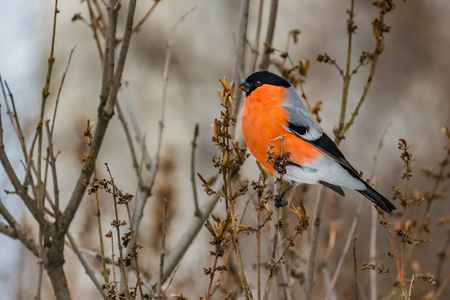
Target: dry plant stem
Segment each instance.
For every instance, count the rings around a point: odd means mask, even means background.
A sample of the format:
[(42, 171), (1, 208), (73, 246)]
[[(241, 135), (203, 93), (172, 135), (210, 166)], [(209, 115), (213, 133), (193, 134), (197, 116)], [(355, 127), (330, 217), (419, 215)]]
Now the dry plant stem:
[(353, 256), (354, 274), (355, 294), (355, 299), (358, 300), (358, 283), (357, 270), (357, 266), (356, 249), (356, 240), (358, 237), (359, 236), (354, 236), (353, 239)]
[(95, 15), (91, 5), (91, 0), (87, 0), (88, 10), (89, 10), (90, 24), (89, 28), (90, 27), (92, 31), (94, 40), (95, 40), (100, 59), (103, 64), (104, 59), (103, 50), (102, 52), (101, 44), (97, 30), (99, 26), (97, 18)]
[[(233, 228), (232, 239), (235, 250), (236, 255), (239, 269), (239, 274), (241, 278), (242, 287), (243, 287), (246, 299), (250, 299), (253, 300), (253, 296), (252, 294), (245, 275), (244, 263), (242, 257), (238, 235), (236, 223), (236, 217), (234, 207), (234, 202), (236, 202), (232, 199), (231, 174), (230, 170), (228, 170), (226, 176), (226, 181), (223, 183), (226, 185), (227, 193), (225, 189), (224, 189), (226, 193), (224, 197), (228, 198), (230, 215), (231, 215), (232, 226)], [(232, 113), (231, 111), (227, 113)], [(230, 154), (227, 156), (230, 157)]]
[(42, 185), (42, 176), (41, 178), (42, 170), (42, 128), (44, 120), (44, 114), (46, 103), (49, 93), (52, 71), (55, 59), (54, 56), (54, 51), (56, 32), (56, 26), (57, 14), (59, 13), (58, 4), (58, 0), (55, 0), (54, 13), (53, 21), (52, 38), (50, 48), (50, 55), (48, 59), (48, 67), (45, 84), (42, 91), (42, 97), (40, 114), (40, 118), (36, 130), (38, 134), (38, 153), (37, 162), (38, 166), (37, 177), (37, 187), (38, 195), (37, 199), (38, 207), (43, 208), (44, 206), (44, 189)]
[[(247, 38), (247, 32), (249, 12), (249, 6), (250, 0), (242, 0), (240, 5), (239, 16), (239, 25), (237, 37), (236, 50), (233, 75), (233, 82), (238, 83), (242, 81), (244, 75), (245, 65), (245, 53)], [(237, 104), (234, 107), (233, 115), (237, 115), (237, 110), (239, 109), (242, 96), (242, 93), (236, 93), (235, 96), (235, 100)]]
[(379, 54), (375, 52), (373, 57), (372, 60), (368, 78), (364, 87), (363, 92), (356, 106), (349, 119), (345, 124), (341, 132), (340, 131), (340, 135), (342, 138), (353, 123), (355, 118), (358, 114), (361, 106), (366, 98), (367, 95), (370, 88), (375, 71), (375, 69), (377, 62)]
[[(207, 200), (205, 204), (201, 208), (201, 218), (193, 218), (186, 230), (183, 234), (181, 239), (173, 249), (170, 254), (165, 261), (164, 271), (163, 276), (163, 282), (169, 278), (170, 274), (174, 271), (176, 267), (195, 238), (198, 233), (203, 227), (204, 223), (213, 210), (215, 205), (219, 201), (220, 197), (216, 195), (214, 195)], [(151, 286), (157, 283), (159, 278), (159, 274), (152, 277), (151, 280), (146, 283), (147, 286)], [(231, 179), (238, 173), (239, 169), (235, 168), (236, 169), (231, 170)]]
[(18, 178), (6, 154), (3, 139), (3, 130), (1, 116), (0, 117), (0, 161), (3, 166), (4, 170), (15, 190), (17, 194), (23, 201), (27, 208), (36, 220), (43, 228), (47, 232), (51, 232), (52, 228), (38, 208), (36, 202), (29, 196), (27, 191)]
[(162, 291), (163, 273), (164, 268), (165, 250), (166, 245), (165, 244), (166, 235), (167, 219), (167, 199), (164, 199), (164, 210), (163, 225), (163, 229), (161, 247), (160, 259), (159, 272), (159, 277), (155, 299), (163, 299)]
[[(269, 298), (270, 291), (273, 278), (275, 274), (275, 264), (276, 254), (278, 246), (278, 235), (279, 233), (278, 224), (277, 224), (275, 230), (273, 242), (272, 252), (270, 264), (269, 262), (268, 266), (268, 270), (265, 288), (263, 298), (263, 300), (268, 300)], [(277, 221), (278, 223), (279, 217), (279, 209), (277, 209)]]
[(129, 291), (125, 267), (122, 243), (121, 242), (121, 237), (120, 230), (121, 222), (119, 219), (117, 205), (117, 189), (114, 183), (114, 179), (111, 174), (111, 173), (107, 164), (105, 164), (108, 172), (110, 176), (111, 181), (113, 184), (113, 195), (114, 205), (115, 221), (115, 225), (117, 236), (117, 244), (119, 252), (120, 265), (122, 280), (123, 286), (124, 284), (125, 292), (126, 296), (129, 297)]
[[(370, 263), (372, 264), (376, 263), (376, 248), (377, 243), (376, 242), (377, 233), (378, 215), (377, 211), (374, 208), (371, 212), (371, 219), (370, 242), (369, 253), (370, 259)], [(377, 298), (378, 291), (377, 286), (377, 274), (374, 272), (370, 272), (369, 276), (370, 278), (370, 300), (376, 300)]]
[(438, 252), (438, 260), (436, 265), (436, 269), (434, 273), (437, 281), (436, 288), (439, 287), (442, 283), (440, 282), (441, 274), (445, 259), (447, 256), (446, 252), (447, 254), (448, 249), (450, 246), (450, 231), (447, 232), (447, 237), (443, 247), (441, 251)]
[(260, 0), (259, 3), (258, 15), (256, 32), (255, 33), (255, 39), (254, 44), (252, 50), (251, 62), (250, 67), (251, 73), (254, 73), (256, 69), (257, 61), (259, 54), (260, 39), (262, 23), (263, 12), (264, 0)]
[(320, 218), (324, 202), (325, 189), (321, 186), (317, 187), (316, 206), (314, 213), (312, 230), (311, 231), (311, 244), (309, 257), (307, 271), (306, 287), (305, 288), (306, 299), (310, 300), (312, 296), (312, 291), (314, 280), (315, 264), (315, 260), (317, 252), (317, 247), (318, 237), (320, 226), (320, 222), (321, 222)]
[[(193, 241), (197, 234), (203, 226), (206, 219), (211, 213), (219, 198), (218, 196), (214, 196), (209, 199), (201, 208), (201, 214), (202, 218), (193, 218), (187, 230), (183, 233), (182, 237), (165, 261), (164, 271), (163, 276), (163, 283), (167, 279), (178, 264), (186, 251), (189, 247)], [(159, 278), (159, 274), (152, 277), (152, 279), (145, 285), (150, 286), (156, 284)]]
[(345, 243), (344, 248), (339, 259), (339, 261), (329, 287), (326, 295), (325, 300), (329, 300), (343, 265), (343, 263), (351, 243), (356, 226), (361, 212), (362, 203), (362, 199), (361, 199), (358, 206), (351, 226)]
[(69, 55), (69, 58), (64, 72), (62, 77), (60, 85), (58, 91), (54, 110), (52, 120), (51, 130), (50, 130), (52, 137), (53, 135), (55, 122), (56, 118), (57, 110), (61, 93), (66, 76), (69, 68), (73, 53), (76, 47), (77, 46), (74, 46), (71, 51)]
[(198, 217), (200, 217), (200, 211), (198, 203), (198, 197), (196, 185), (195, 166), (195, 151), (197, 147), (197, 138), (199, 134), (199, 125), (197, 122), (195, 125), (193, 141), (191, 143), (192, 148), (191, 153), (191, 181), (193, 193), (193, 197), (195, 210), (194, 215)]
[[(278, 0), (272, 0), (271, 2), (269, 20), (266, 37), (265, 44), (271, 46), (273, 42), (273, 39), (276, 21), (278, 6)], [(269, 68), (270, 60), (270, 55), (271, 53), (266, 49), (263, 53), (261, 62), (260, 67), (261, 70), (266, 70)]]
[[(305, 289), (306, 293), (306, 299), (311, 300), (314, 280), (315, 264), (315, 260), (317, 249), (317, 244), (320, 225), (320, 219), (324, 202), (325, 190), (322, 186), (319, 186), (317, 192), (316, 205), (312, 230), (311, 245), (309, 258), (307, 272), (307, 284)], [(342, 132), (344, 124), (348, 93), (351, 76), (350, 71), (352, 40), (353, 31), (348, 32), (349, 38), (348, 36), (347, 58), (346, 69), (343, 82), (343, 89), (340, 118), (338, 128), (336, 132), (335, 142), (338, 147), (343, 137), (343, 133)], [(354, 0), (351, 0), (351, 8), (349, 14), (349, 21), (353, 23), (353, 16)]]
[[(114, 238), (112, 233), (110, 232), (111, 233), (110, 237), (111, 241), (111, 261), (114, 262), (115, 262), (114, 244)], [(113, 281), (115, 286), (116, 294), (116, 295), (120, 300), (119, 295), (117, 288), (117, 282), (118, 284), (116, 277), (115, 265), (112, 265), (113, 275)]]
[(80, 251), (75, 241), (75, 240), (70, 233), (71, 232), (67, 232), (66, 236), (67, 236), (71, 246), (72, 250), (73, 250), (80, 261), (86, 273), (89, 277), (101, 295), (102, 295), (104, 299), (106, 296), (105, 292), (102, 290), (102, 286), (100, 282), (97, 279), (94, 273)]
[[(6, 81), (3, 83), (1, 76), (0, 77), (0, 81), (5, 103), (7, 110), (7, 114), (9, 115), (11, 123), (18, 137), (25, 158), (25, 162), (29, 162), (27, 160), (27, 153), (25, 140), (23, 134), (16, 109), (13, 94), (12, 94)], [(11, 105), (13, 109), (13, 111), (11, 111), (11, 110), (8, 103), (6, 94), (4, 86), (6, 86), (7, 91), (8, 89), (8, 94), (11, 101)]]
[[(95, 191), (96, 205), (96, 210), (97, 224), (99, 236), (100, 250), (100, 259), (102, 267), (102, 272), (101, 272), (104, 279), (105, 284), (109, 284), (109, 272), (106, 267), (104, 248), (103, 237), (101, 222), (101, 214), (100, 205), (99, 201), (98, 190)], [(94, 177), (97, 178), (96, 171), (96, 166), (94, 166), (95, 170), (94, 171)], [(113, 267), (114, 269), (114, 264)]]
[[(341, 105), (340, 120), (338, 128), (339, 136), (341, 140), (343, 137), (343, 133), (342, 131), (344, 124), (348, 95), (351, 77), (350, 68), (351, 64), (352, 42), (353, 30), (348, 30), (348, 38), (347, 59), (345, 73), (343, 79), (343, 89)], [(352, 24), (354, 15), (354, 0), (351, 0), (351, 7), (349, 12), (349, 16), (348, 23)]]
[[(6, 81), (5, 81), (3, 85), (3, 82), (0, 75), (0, 83), (2, 90), (4, 98), (8, 116), (10, 117), (10, 121), (15, 132), (18, 137), (24, 154), (24, 158), (27, 165), (25, 174), (23, 186), (27, 186), (29, 180), (31, 183), (31, 187), (36, 199), (37, 199), (37, 195), (36, 188), (33, 182), (33, 178), (30, 174), (30, 169), (31, 165), (34, 146), (37, 140), (38, 132), (36, 131), (33, 139), (31, 149), (30, 147), (29, 155), (27, 155), (27, 151), (22, 129), (19, 120), (15, 106), (14, 98), (12, 94)], [(5, 85), (8, 92), (13, 110), (12, 112), (8, 103), (6, 94), (5, 89)]]
[(155, 0), (153, 4), (150, 9), (149, 9), (145, 15), (137, 24), (132, 30), (133, 33), (138, 32), (140, 31), (141, 27), (145, 22), (154, 10), (156, 7), (162, 0)]
[[(105, 63), (103, 67), (103, 76), (102, 91), (100, 97), (99, 111), (93, 141), (92, 157), (97, 157), (110, 120), (113, 114), (113, 109), (115, 105), (125, 62), (131, 37), (131, 31), (136, 3), (136, 0), (130, 0), (129, 7), (127, 15), (126, 26), (121, 49), (118, 60), (118, 63), (114, 73), (114, 57), (115, 35), (118, 11), (118, 7), (114, 1), (110, 1), (109, 13), (110, 17), (108, 22), (107, 35), (107, 47), (105, 51)], [(94, 160), (89, 160), (84, 163), (79, 176), (71, 197), (67, 206), (64, 212), (63, 229), (67, 230), (77, 210), (86, 189), (94, 168)], [(115, 74), (113, 79), (112, 74)]]
[(257, 222), (257, 294), (258, 300), (261, 300), (261, 208), (262, 210), (261, 196), (258, 195), (258, 201)]
[(404, 299), (408, 299), (407, 297), (406, 286), (404, 277), (404, 273), (402, 271), (400, 260), (397, 253), (393, 239), (392, 232), (390, 228), (390, 224), (387, 220), (385, 215), (383, 212), (382, 216), (384, 221), (386, 225), (385, 225), (388, 232), (390, 242), (392, 250), (393, 255), (396, 263), (396, 266), (400, 280), (400, 282), (402, 290), (402, 295)]

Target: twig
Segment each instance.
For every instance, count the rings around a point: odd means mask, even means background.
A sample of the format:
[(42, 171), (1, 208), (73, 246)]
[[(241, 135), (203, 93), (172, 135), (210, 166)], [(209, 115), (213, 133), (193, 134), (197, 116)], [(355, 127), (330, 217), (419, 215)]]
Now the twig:
[(49, 232), (51, 231), (50, 225), (46, 220), (44, 216), (40, 211), (37, 206), (36, 202), (29, 196), (26, 189), (21, 183), (18, 178), (6, 154), (3, 139), (3, 130), (1, 116), (0, 114), (0, 161), (8, 177), (16, 192), (21, 198), (28, 209), (35, 219), (43, 228), (45, 230)]
[(156, 7), (162, 0), (155, 0), (153, 4), (144, 16), (137, 24), (132, 30), (132, 33), (135, 33), (140, 31), (141, 27), (143, 24), (148, 18)]
[[(245, 63), (244, 56), (245, 58), (245, 53), (247, 37), (247, 32), (249, 12), (249, 6), (250, 0), (242, 0), (240, 4), (239, 15), (239, 26), (237, 35), (236, 50), (233, 75), (233, 82), (238, 83), (242, 81), (244, 75)], [(242, 93), (237, 93), (235, 96), (235, 102), (237, 103), (234, 108), (233, 115), (237, 115), (238, 108), (239, 110)]]
[(118, 118), (120, 121), (123, 129), (125, 133), (126, 140), (129, 147), (133, 165), (138, 181), (138, 185), (141, 186), (142, 184), (142, 178), (140, 170), (140, 167), (138, 163), (136, 154), (131, 136), (128, 126), (123, 114), (119, 101), (116, 103), (116, 107), (118, 112)]
[(196, 185), (195, 166), (195, 151), (197, 147), (197, 143), (196, 143), (198, 135), (199, 135), (199, 125), (197, 122), (195, 125), (193, 141), (191, 143), (192, 148), (191, 153), (191, 180), (193, 193), (193, 197), (195, 210), (194, 215), (198, 217), (200, 217), (200, 211), (198, 203), (198, 197)]
[[(209, 198), (206, 202), (201, 208), (201, 218), (193, 218), (186, 230), (177, 244), (173, 249), (170, 254), (165, 261), (164, 268), (163, 279), (164, 283), (176, 267), (187, 250), (192, 243), (199, 231), (203, 228), (203, 224), (211, 213), (214, 207), (220, 198), (218, 195), (214, 195), (213, 197)], [(159, 273), (150, 279), (146, 284), (148, 286), (152, 286), (157, 284), (159, 277)], [(233, 178), (238, 172), (238, 168), (232, 170), (231, 177)]]
[[(21, 143), (22, 150), (24, 153), (25, 161), (27, 161), (26, 146), (26, 145), (22, 129), (19, 120), (15, 105), (14, 97), (5, 79), (4, 84), (0, 75), (0, 80), (5, 103), (7, 110), (7, 114), (9, 115), (11, 123), (19, 139), (20, 145)], [(11, 112), (7, 99), (4, 87), (5, 86), (8, 92), (9, 97), (11, 101), (11, 104), (13, 111)]]
[(39, 246), (34, 239), (30, 236), (28, 234), (20, 224), (18, 224), (14, 218), (3, 204), (2, 200), (0, 198), (0, 213), (5, 219), (8, 222), (9, 226), (3, 223), (0, 223), (0, 232), (14, 239), (20, 240), (23, 245), (32, 253), (39, 258), (39, 254), (40, 250)]
[(276, 263), (275, 259), (278, 246), (278, 238), (279, 230), (278, 226), (280, 221), (279, 216), (279, 209), (277, 209), (277, 223), (275, 226), (275, 231), (273, 241), (271, 260), (269, 264), (268, 265), (268, 271), (265, 288), (263, 298), (263, 300), (268, 300), (272, 282), (274, 275), (275, 275)]
[(165, 250), (166, 245), (165, 244), (166, 237), (167, 219), (167, 199), (164, 199), (164, 209), (163, 224), (163, 228), (161, 246), (160, 260), (159, 271), (159, 277), (155, 299), (162, 299), (162, 292), (163, 272), (164, 268)]
[(315, 260), (317, 252), (317, 247), (318, 237), (320, 226), (320, 222), (321, 222), (320, 218), (324, 202), (325, 190), (322, 185), (317, 188), (316, 205), (315, 212), (314, 210), (313, 224), (311, 232), (311, 244), (309, 257), (307, 271), (307, 275), (305, 291), (306, 300), (310, 300), (312, 296), (312, 291), (314, 280), (315, 264)]
[(80, 261), (86, 273), (102, 296), (104, 299), (106, 296), (105, 292), (102, 289), (102, 287), (100, 283), (97, 279), (94, 273), (80, 251), (75, 241), (75, 240), (70, 233), (71, 232), (67, 232), (66, 236), (67, 236), (71, 246), (72, 250), (73, 250)]
[(265, 43), (266, 47), (265, 51), (263, 52), (262, 59), (260, 66), (261, 71), (262, 70), (267, 70), (269, 66), (270, 62), (270, 59), (271, 51), (267, 48), (272, 46), (275, 27), (278, 7), (278, 0), (272, 0), (271, 3), (269, 19)]
[(356, 249), (356, 240), (358, 237), (359, 236), (354, 236), (353, 239), (353, 257), (354, 275), (355, 293), (355, 300), (358, 300), (358, 284), (357, 267)]
[[(92, 31), (94, 40), (95, 40), (98, 52), (100, 57), (101, 63), (105, 62), (104, 61), (104, 57), (99, 38), (97, 31), (98, 26), (98, 22), (97, 18), (94, 14), (94, 12), (91, 5), (91, 0), (87, 0), (86, 2), (87, 2), (91, 24), (88, 24)], [(98, 3), (97, 6), (98, 8)]]
[(166, 57), (163, 76), (163, 88), (162, 95), (160, 116), (157, 143), (153, 164), (151, 166), (149, 173), (150, 173), (144, 183), (143, 187), (141, 187), (141, 193), (139, 199), (137, 200), (133, 214), (133, 220), (132, 222), (135, 233), (134, 238), (136, 239), (139, 231), (139, 227), (143, 214), (143, 210), (145, 206), (147, 200), (152, 190), (155, 180), (156, 175), (159, 165), (159, 156), (161, 147), (163, 130), (164, 125), (165, 111), (166, 97), (167, 93), (168, 77), (168, 72), (171, 56), (171, 47), (174, 38), (175, 30), (182, 20), (184, 20), (188, 14), (192, 12), (196, 8), (194, 8), (185, 13), (177, 23), (173, 26), (171, 36), (169, 39), (167, 46)]
[(257, 61), (259, 54), (259, 47), (261, 31), (262, 23), (264, 0), (260, 0), (259, 3), (258, 15), (256, 32), (255, 33), (255, 39), (254, 44), (252, 48), (252, 52), (251, 61), (250, 67), (251, 73), (255, 72), (257, 63)]
[(407, 300), (406, 286), (404, 276), (400, 262), (400, 260), (397, 253), (393, 239), (392, 232), (390, 228), (390, 223), (388, 222), (384, 213), (382, 213), (382, 216), (384, 221), (384, 225), (388, 232), (388, 233), (393, 255), (395, 260), (396, 266), (400, 280), (402, 290), (402, 294), (405, 300), (406, 298)]
[(53, 136), (54, 128), (56, 117), (57, 110), (61, 93), (66, 76), (69, 68), (73, 53), (76, 47), (77, 46), (74, 46), (71, 51), (69, 55), (69, 58), (64, 72), (62, 77), (60, 85), (58, 91), (53, 115), (52, 120), (51, 131), (50, 129), (51, 136)]
[[(117, 96), (124, 66), (131, 38), (131, 30), (136, 3), (136, 0), (130, 0), (124, 36), (117, 66), (114, 73), (114, 55), (115, 37), (118, 9), (111, 0), (109, 9), (110, 17), (108, 25), (107, 46), (105, 53), (105, 61), (103, 74), (102, 89), (100, 99), (99, 110), (93, 142), (92, 157), (96, 158), (98, 154), (110, 120), (111, 119)], [(63, 215), (64, 219), (63, 225), (65, 230), (69, 227), (77, 210), (85, 191), (87, 187), (86, 182), (88, 182), (92, 174), (95, 164), (94, 160), (88, 160), (83, 164), (76, 184), (71, 197)], [(114, 74), (114, 78), (110, 75)]]
[(330, 299), (332, 291), (333, 290), (336, 283), (339, 275), (346, 255), (350, 246), (350, 244), (352, 240), (354, 231), (356, 227), (361, 211), (362, 203), (362, 199), (361, 199), (358, 206), (351, 226), (349, 232), (347, 236), (346, 242), (335, 271), (331, 282), (326, 295), (325, 300), (326, 300)]
[(351, 67), (352, 39), (353, 35), (356, 28), (354, 22), (354, 0), (351, 0), (351, 7), (348, 13), (349, 16), (347, 22), (348, 43), (347, 52), (347, 59), (344, 77), (343, 78), (343, 86), (341, 106), (340, 116), (338, 128), (336, 132), (340, 134), (336, 134), (336, 139), (343, 139), (343, 129), (345, 118), (348, 95), (351, 77), (350, 69)]
[(129, 118), (135, 135), (135, 139), (136, 139), (142, 152), (142, 158), (145, 163), (145, 166), (148, 172), (150, 170), (152, 163), (148, 150), (145, 145), (145, 136), (142, 134), (132, 103), (128, 87), (128, 83), (126, 81), (122, 81), (122, 86), (121, 91), (126, 103)]
[(45, 123), (46, 130), (48, 138), (49, 160), (52, 172), (52, 177), (54, 193), (55, 213), (55, 221), (57, 225), (58, 226), (59, 226), (60, 218), (59, 191), (57, 174), (56, 169), (56, 158), (54, 154), (53, 148), (52, 135), (49, 126), (49, 120), (46, 120)]
[(125, 291), (126, 296), (129, 297), (129, 291), (127, 279), (126, 275), (123, 251), (122, 243), (121, 241), (120, 226), (122, 226), (122, 224), (119, 219), (117, 205), (117, 189), (114, 183), (114, 179), (107, 164), (105, 162), (105, 165), (110, 176), (110, 179), (113, 184), (113, 194), (112, 192), (114, 203), (115, 221), (113, 226), (116, 228), (117, 238), (117, 243), (119, 251), (120, 263), (121, 272), (122, 276), (122, 281), (124, 285)]

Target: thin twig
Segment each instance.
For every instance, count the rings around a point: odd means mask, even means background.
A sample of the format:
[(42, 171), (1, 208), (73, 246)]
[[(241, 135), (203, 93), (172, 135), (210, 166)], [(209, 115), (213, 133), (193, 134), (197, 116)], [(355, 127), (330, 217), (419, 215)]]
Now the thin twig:
[(382, 213), (382, 215), (384, 222), (385, 228), (387, 229), (391, 246), (393, 255), (395, 260), (396, 266), (400, 280), (402, 290), (402, 294), (405, 300), (406, 298), (407, 300), (406, 285), (401, 265), (400, 260), (397, 253), (393, 239), (391, 228), (390, 229), (391, 224), (388, 222), (384, 213)]
[(251, 73), (255, 72), (257, 63), (257, 61), (259, 54), (259, 47), (262, 23), (264, 0), (260, 0), (259, 3), (258, 15), (256, 32), (255, 33), (255, 40), (252, 49), (251, 63), (250, 66)]
[(358, 300), (358, 283), (357, 270), (357, 266), (356, 249), (356, 240), (358, 237), (359, 236), (354, 236), (353, 239), (353, 257), (354, 275), (355, 293), (355, 300)]
[(138, 163), (136, 154), (130, 132), (128, 128), (128, 125), (124, 117), (120, 104), (119, 100), (116, 104), (116, 106), (118, 113), (118, 118), (120, 121), (125, 134), (126, 139), (128, 144), (132, 160), (134, 171), (135, 169), (136, 176), (138, 180), (138, 185), (141, 186), (142, 184), (142, 178), (140, 170), (140, 167)]
[(273, 39), (276, 21), (277, 16), (278, 4), (278, 0), (272, 0), (271, 3), (269, 19), (265, 43), (266, 47), (265, 51), (263, 52), (262, 59), (260, 66), (261, 71), (262, 70), (266, 70), (269, 68), (271, 51), (268, 47), (271, 47), (273, 43)]
[(9, 212), (7, 208), (4, 205), (0, 198), (0, 213), (5, 219), (8, 222), (9, 226), (3, 223), (0, 223), (1, 225), (0, 232), (14, 239), (20, 240), (23, 245), (32, 253), (37, 257), (39, 257), (40, 247), (36, 242), (14, 218)]
[[(236, 83), (240, 83), (243, 79), (245, 66), (245, 55), (247, 36), (247, 32), (249, 12), (249, 6), (250, 0), (242, 0), (240, 4), (239, 15), (239, 26), (237, 36), (236, 51), (232, 81)], [(234, 107), (233, 115), (237, 115), (237, 111), (240, 106), (240, 102), (242, 97), (242, 93), (237, 93), (235, 96), (235, 102), (237, 103)]]
[(326, 295), (325, 300), (326, 300), (330, 299), (332, 291), (333, 290), (336, 283), (342, 267), (346, 255), (350, 246), (350, 244), (352, 240), (354, 231), (356, 227), (361, 211), (362, 203), (363, 200), (361, 199), (358, 205), (356, 212), (345, 243), (344, 248), (341, 255), (337, 266), (335, 271), (331, 282)]
[(69, 55), (69, 58), (64, 72), (62, 77), (60, 85), (58, 91), (56, 99), (54, 111), (52, 119), (51, 131), (50, 129), (51, 136), (53, 136), (55, 122), (56, 118), (57, 110), (61, 93), (66, 76), (69, 68), (73, 53), (76, 47), (77, 46), (74, 46), (71, 51)]
[(113, 192), (112, 192), (114, 203), (115, 222), (114, 227), (116, 228), (117, 238), (117, 243), (119, 252), (122, 281), (124, 285), (125, 291), (126, 296), (129, 297), (129, 291), (126, 273), (125, 269), (125, 265), (123, 252), (123, 248), (121, 240), (120, 227), (122, 224), (119, 219), (117, 205), (117, 189), (114, 183), (114, 179), (107, 164), (105, 162), (105, 165), (110, 176), (110, 179), (113, 184)]
[(192, 148), (191, 153), (191, 180), (193, 193), (193, 197), (195, 210), (194, 215), (198, 217), (200, 217), (200, 211), (198, 203), (198, 197), (196, 183), (196, 178), (195, 173), (196, 175), (195, 168), (195, 151), (197, 147), (197, 138), (199, 134), (199, 125), (197, 122), (195, 125), (193, 141), (191, 143)]
[(159, 159), (164, 125), (166, 100), (168, 81), (168, 74), (171, 57), (171, 48), (174, 38), (175, 30), (180, 23), (185, 19), (188, 14), (195, 10), (195, 6), (194, 8), (185, 13), (173, 27), (172, 32), (167, 45), (166, 57), (163, 76), (163, 87), (161, 105), (159, 125), (157, 141), (157, 145), (153, 162), (150, 169), (149, 175), (145, 180), (144, 184), (141, 188), (141, 193), (139, 198), (136, 203), (133, 214), (133, 220), (132, 222), (135, 233), (134, 237), (136, 240), (139, 231), (139, 227), (143, 214), (143, 210), (154, 185), (156, 175), (159, 165)]
[(157, 291), (155, 297), (155, 299), (162, 299), (163, 295), (162, 294), (163, 271), (164, 269), (165, 249), (166, 245), (165, 242), (166, 238), (167, 218), (167, 199), (164, 199), (164, 209), (163, 224), (163, 228), (161, 246), (160, 260), (159, 269), (159, 278), (157, 287)]
[(60, 208), (58, 180), (57, 176), (56, 165), (56, 158), (54, 154), (53, 147), (52, 137), (51, 132), (49, 126), (49, 120), (46, 120), (45, 123), (46, 130), (48, 138), (49, 159), (49, 163), (51, 167), (54, 193), (55, 213), (55, 221), (58, 226), (59, 226), (60, 218)]
[(133, 33), (139, 32), (142, 26), (154, 10), (156, 7), (162, 0), (155, 0), (153, 4), (144, 16), (137, 24), (132, 30), (132, 34)]
[[(105, 60), (102, 84), (102, 90), (100, 98), (99, 110), (93, 142), (93, 147), (91, 157), (96, 158), (101, 147), (109, 122), (112, 117), (113, 111), (117, 97), (117, 93), (119, 89), (123, 70), (131, 38), (131, 31), (136, 4), (136, 0), (130, 0), (125, 29), (122, 45), (118, 60), (118, 63), (114, 74), (114, 55), (115, 37), (118, 12), (113, 0), (110, 1), (110, 17), (108, 25), (107, 46), (105, 53)], [(67, 229), (70, 225), (77, 210), (87, 187), (86, 182), (89, 182), (91, 176), (94, 168), (95, 161), (91, 159), (86, 161), (82, 167), (75, 187), (71, 197), (63, 215), (64, 219), (63, 226)], [(112, 78), (111, 74), (115, 76)]]
[(71, 246), (72, 251), (73, 250), (80, 261), (81, 264), (85, 270), (86, 273), (93, 283), (104, 299), (106, 297), (106, 293), (102, 290), (102, 286), (98, 280), (97, 279), (94, 273), (80, 251), (75, 241), (75, 240), (70, 233), (71, 232), (67, 232), (66, 235), (67, 236)]
[(279, 225), (280, 221), (279, 216), (279, 209), (277, 209), (277, 222), (275, 225), (275, 230), (272, 249), (271, 260), (269, 264), (268, 265), (268, 271), (265, 288), (263, 296), (263, 300), (268, 300), (272, 283), (276, 268), (276, 260), (275, 262), (278, 245)]

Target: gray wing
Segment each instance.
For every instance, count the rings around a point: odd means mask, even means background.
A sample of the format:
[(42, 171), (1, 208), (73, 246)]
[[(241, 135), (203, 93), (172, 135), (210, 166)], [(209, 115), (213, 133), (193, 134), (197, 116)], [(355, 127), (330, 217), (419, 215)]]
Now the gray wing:
[(288, 95), (287, 96), (285, 102), (282, 107), (288, 111), (289, 115), (289, 130), (298, 136), (306, 141), (313, 141), (321, 137), (323, 133), (322, 129), (318, 125), (293, 88), (289, 87), (287, 90)]
[(288, 90), (288, 94), (285, 103), (281, 106), (288, 111), (289, 117), (287, 130), (299, 137), (308, 143), (331, 157), (340, 164), (354, 177), (359, 178), (359, 176), (353, 166), (347, 161), (342, 153), (335, 144), (322, 130), (316, 122), (303, 103), (294, 89), (291, 86)]

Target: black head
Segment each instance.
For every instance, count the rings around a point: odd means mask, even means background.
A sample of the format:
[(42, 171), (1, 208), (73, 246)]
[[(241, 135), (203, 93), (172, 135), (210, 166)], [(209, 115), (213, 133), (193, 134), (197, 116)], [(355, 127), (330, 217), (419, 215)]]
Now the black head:
[(243, 81), (239, 86), (240, 89), (246, 92), (246, 96), (250, 95), (252, 91), (265, 84), (273, 85), (278, 86), (290, 87), (290, 84), (286, 80), (279, 76), (275, 74), (271, 73), (267, 71), (259, 71), (261, 72), (256, 72), (252, 74)]

